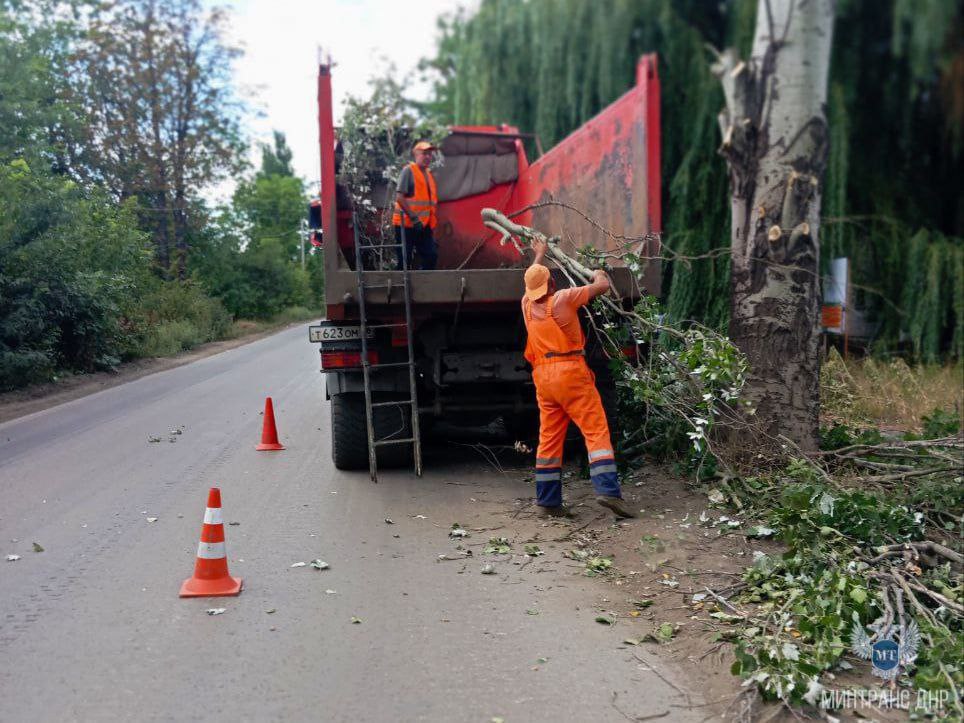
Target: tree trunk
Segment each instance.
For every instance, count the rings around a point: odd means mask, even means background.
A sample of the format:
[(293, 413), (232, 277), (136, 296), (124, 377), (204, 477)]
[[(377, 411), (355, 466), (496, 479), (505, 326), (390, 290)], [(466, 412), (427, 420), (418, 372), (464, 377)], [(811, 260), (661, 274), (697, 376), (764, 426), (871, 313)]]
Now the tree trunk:
[(819, 421), (819, 258), (818, 228), (822, 177), (828, 152), (828, 132), (825, 111), (835, 0), (759, 0), (752, 57), (744, 63), (729, 49), (719, 56), (713, 68), (723, 85), (727, 105), (719, 118), (723, 137), (720, 152), (728, 162), (732, 197), (732, 284), (730, 338), (747, 356), (751, 369), (746, 398), (754, 405), (761, 430), (775, 438), (783, 434), (805, 450), (817, 448)]

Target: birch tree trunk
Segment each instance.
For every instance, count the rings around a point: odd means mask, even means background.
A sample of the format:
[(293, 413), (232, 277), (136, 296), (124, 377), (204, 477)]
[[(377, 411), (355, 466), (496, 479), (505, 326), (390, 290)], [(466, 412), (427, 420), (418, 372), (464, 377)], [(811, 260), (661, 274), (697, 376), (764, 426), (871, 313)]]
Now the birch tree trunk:
[(828, 151), (828, 131), (825, 111), (835, 0), (759, 0), (752, 57), (744, 62), (730, 49), (719, 55), (712, 69), (722, 83), (727, 104), (719, 117), (722, 135), (721, 153), (727, 160), (731, 184), (732, 250), (731, 339), (747, 356), (752, 370), (746, 393), (763, 431), (774, 437), (783, 434), (806, 450), (817, 448), (819, 420), (819, 253), (818, 228), (822, 178)]

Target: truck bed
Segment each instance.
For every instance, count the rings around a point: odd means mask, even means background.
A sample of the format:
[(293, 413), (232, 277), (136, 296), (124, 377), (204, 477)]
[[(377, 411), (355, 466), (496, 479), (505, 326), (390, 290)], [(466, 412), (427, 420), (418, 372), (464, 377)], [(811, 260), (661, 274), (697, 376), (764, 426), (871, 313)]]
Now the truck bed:
[[(519, 222), (560, 237), (563, 248), (570, 254), (587, 245), (609, 252), (626, 242), (617, 237), (641, 237), (660, 228), (659, 87), (655, 56), (643, 56), (637, 65), (637, 83), (633, 88), (530, 165), (520, 135), (507, 126), (453, 127), (451, 138), (495, 138), (504, 149), (506, 139), (511, 139), (518, 157), (518, 177), (469, 196), (439, 202), (436, 236), (441, 255), (437, 271), (411, 271), (413, 303), (454, 309), (518, 305), (523, 289), (523, 269), (529, 262), (510, 245), (501, 247), (498, 234), (481, 225), (481, 208), (496, 207)], [(324, 67), (318, 79), (322, 145), (322, 199), (325, 257), (327, 318), (349, 319), (357, 316), (357, 277), (353, 266), (351, 210), (335, 206), (334, 135), (330, 113), (330, 77)], [(617, 261), (612, 278), (618, 294), (631, 301), (642, 293), (659, 294), (661, 272), (657, 263), (648, 265), (638, 280)], [(366, 285), (394, 287), (369, 290), (365, 298), (372, 307), (400, 305), (401, 272), (381, 271), (366, 274)], [(590, 214), (610, 235), (578, 214), (556, 206), (538, 205), (550, 200), (561, 201)], [(631, 250), (646, 256), (658, 255), (658, 241), (638, 242)], [(568, 285), (559, 275), (557, 282), (562, 287)], [(446, 173), (444, 165), (435, 175)]]

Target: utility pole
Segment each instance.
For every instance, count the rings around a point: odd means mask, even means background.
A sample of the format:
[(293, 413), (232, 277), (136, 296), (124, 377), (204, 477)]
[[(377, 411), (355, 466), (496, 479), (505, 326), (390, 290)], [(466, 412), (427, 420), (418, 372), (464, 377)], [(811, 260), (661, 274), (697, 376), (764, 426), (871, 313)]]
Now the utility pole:
[(302, 219), (300, 223), (299, 233), (300, 239), (300, 258), (302, 271), (305, 269), (305, 242), (308, 232), (308, 223), (306, 219)]

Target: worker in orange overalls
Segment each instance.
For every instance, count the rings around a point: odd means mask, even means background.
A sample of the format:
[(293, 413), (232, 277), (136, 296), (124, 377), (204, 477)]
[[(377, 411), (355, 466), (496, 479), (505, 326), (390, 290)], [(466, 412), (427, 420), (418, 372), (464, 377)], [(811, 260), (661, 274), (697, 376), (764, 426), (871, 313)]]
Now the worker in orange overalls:
[(427, 141), (418, 141), (413, 148), (414, 162), (407, 164), (402, 170), (396, 182), (396, 199), (392, 221), (396, 243), (400, 245), (398, 249), (398, 268), (403, 269), (403, 251), (409, 268), (413, 268), (413, 251), (418, 253), (422, 270), (432, 270), (436, 268), (438, 253), (433, 231), (438, 223), (436, 216), (438, 197), (435, 179), (430, 169), (436, 147)]
[(534, 241), (535, 259), (525, 274), (525, 294), (521, 302), (528, 335), (525, 357), (532, 367), (540, 418), (540, 429), (535, 472), (538, 505), (543, 516), (570, 516), (569, 510), (563, 506), (561, 475), (564, 443), (569, 421), (574, 421), (582, 433), (586, 443), (591, 477), (598, 503), (623, 518), (636, 517), (622, 498), (608, 424), (594, 377), (585, 360), (585, 340), (578, 316), (578, 309), (610, 289), (610, 283), (604, 271), (596, 270), (593, 282), (589, 285), (557, 291), (548, 269), (543, 263), (547, 248), (545, 241)]

